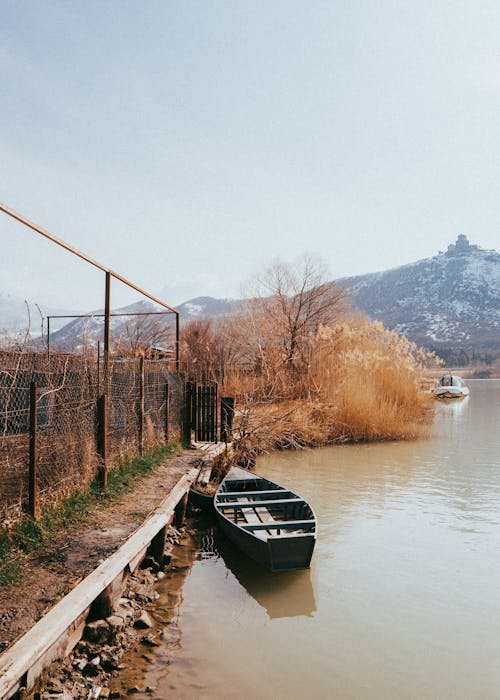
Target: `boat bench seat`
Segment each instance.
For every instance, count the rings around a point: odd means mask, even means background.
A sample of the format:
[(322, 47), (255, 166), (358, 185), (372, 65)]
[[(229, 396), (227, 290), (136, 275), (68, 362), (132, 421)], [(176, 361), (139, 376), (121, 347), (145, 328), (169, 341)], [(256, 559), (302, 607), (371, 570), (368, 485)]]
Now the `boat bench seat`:
[(233, 510), (236, 519), (238, 513), (245, 519), (246, 523), (239, 524), (243, 529), (255, 532), (256, 535), (262, 538), (275, 535), (279, 529), (295, 529), (303, 527), (312, 521), (282, 520), (276, 520), (266, 506), (271, 506), (294, 503), (304, 503), (303, 499), (297, 497), (284, 499), (264, 500), (254, 500), (247, 498), (248, 494), (244, 494), (236, 501), (225, 503), (217, 502), (217, 508), (222, 511)]
[[(259, 525), (263, 525), (260, 531), (256, 532), (257, 536), (262, 539), (271, 534), (268, 530), (266, 534), (268, 523), (272, 523), (274, 519), (269, 512), (266, 507), (261, 507), (262, 501), (254, 501), (245, 495), (239, 497), (239, 501), (230, 503), (224, 505), (229, 507), (240, 506), (248, 506), (245, 508), (240, 508), (234, 509), (234, 515), (236, 520), (239, 514), (245, 519), (246, 524), (255, 526)], [(224, 504), (218, 504), (219, 507)]]
[(255, 500), (250, 500), (247, 502), (238, 501), (225, 503), (221, 503), (217, 501), (217, 509), (223, 510), (235, 508), (236, 509), (246, 509), (244, 510), (252, 509), (263, 506), (265, 507), (284, 504), (297, 503), (304, 503), (304, 500), (300, 498), (292, 498), (288, 499), (262, 500), (257, 501)]
[(253, 531), (260, 530), (277, 530), (300, 529), (314, 526), (315, 524), (314, 520), (301, 520), (279, 521), (273, 521), (273, 525), (271, 528), (269, 523), (254, 523), (242, 524), (240, 527), (245, 530)]
[(219, 492), (217, 495), (218, 500), (222, 498), (236, 497), (237, 498), (246, 497), (261, 496), (270, 497), (276, 495), (282, 497), (286, 494), (293, 495), (289, 490), (283, 489), (275, 489), (277, 490), (255, 491), (227, 492)]

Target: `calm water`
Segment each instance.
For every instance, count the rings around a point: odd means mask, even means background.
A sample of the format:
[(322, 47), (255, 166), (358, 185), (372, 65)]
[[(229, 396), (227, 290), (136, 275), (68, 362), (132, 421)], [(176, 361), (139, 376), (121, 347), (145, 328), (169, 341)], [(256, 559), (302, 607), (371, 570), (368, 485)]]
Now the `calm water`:
[(388, 699), (500, 699), (500, 380), (470, 381), (471, 396), (461, 402), (438, 404), (433, 434), (429, 441), (340, 447), (270, 456), (259, 461), (258, 472), (303, 495), (312, 505), (319, 520), (319, 534), (311, 571), (272, 575), (260, 570), (207, 530), (194, 564), (178, 571), (184, 582), (179, 594), (160, 600), (156, 615), (160, 623), (172, 621), (165, 643), (147, 661), (140, 680), (154, 689), (154, 697), (221, 699)]

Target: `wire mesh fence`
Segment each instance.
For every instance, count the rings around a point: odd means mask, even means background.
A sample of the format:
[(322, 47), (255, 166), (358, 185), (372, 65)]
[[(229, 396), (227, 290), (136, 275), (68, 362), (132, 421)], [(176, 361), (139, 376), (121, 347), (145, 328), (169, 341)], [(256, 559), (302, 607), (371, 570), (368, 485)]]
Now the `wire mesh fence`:
[[(30, 464), (36, 463), (36, 485), (40, 506), (51, 503), (61, 495), (87, 484), (95, 477), (102, 463), (102, 417), (98, 409), (100, 395), (106, 392), (106, 458), (108, 462), (181, 437), (184, 402), (184, 376), (169, 370), (168, 360), (146, 360), (134, 357), (110, 358), (106, 379), (101, 362), (86, 356), (9, 351), (1, 350), (0, 355), (0, 511), (11, 517), (26, 508), (30, 498)], [(29, 411), (35, 390), (36, 411)]]

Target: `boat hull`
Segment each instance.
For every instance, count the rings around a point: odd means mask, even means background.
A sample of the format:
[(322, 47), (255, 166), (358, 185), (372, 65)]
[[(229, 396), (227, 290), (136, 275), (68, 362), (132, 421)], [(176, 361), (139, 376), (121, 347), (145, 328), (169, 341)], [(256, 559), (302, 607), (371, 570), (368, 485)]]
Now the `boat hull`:
[(439, 399), (456, 399), (463, 398), (469, 395), (469, 389), (468, 387), (460, 376), (451, 374), (443, 374), (436, 382), (432, 391), (435, 397)]
[(224, 517), (217, 513), (218, 522), (223, 533), (230, 540), (244, 553), (260, 565), (274, 572), (305, 569), (309, 569), (316, 539), (315, 534), (302, 534), (285, 538), (276, 537), (262, 540), (234, 525)]
[(469, 395), (469, 390), (464, 387), (452, 387), (441, 387), (434, 389), (434, 396), (439, 399), (452, 399), (463, 398)]
[(213, 506), (213, 494), (209, 494), (203, 493), (195, 489), (191, 488), (188, 495), (188, 502), (193, 506), (202, 510), (212, 510)]
[(214, 500), (214, 505), (219, 525), (225, 536), (229, 539), (246, 555), (260, 565), (274, 572), (309, 568), (316, 540), (316, 519), (309, 505), (293, 493), (268, 480), (238, 469), (233, 469), (220, 486)]

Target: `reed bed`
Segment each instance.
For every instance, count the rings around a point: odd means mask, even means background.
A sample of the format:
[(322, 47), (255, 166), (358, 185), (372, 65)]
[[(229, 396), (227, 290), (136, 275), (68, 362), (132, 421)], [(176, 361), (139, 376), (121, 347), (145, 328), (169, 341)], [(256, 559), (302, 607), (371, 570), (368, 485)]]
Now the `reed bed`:
[(267, 367), (260, 363), (255, 367), (243, 366), (226, 369), (224, 391), (235, 396), (241, 409), (237, 421), (240, 453), (247, 459), (272, 449), (300, 448), (352, 441), (418, 439), (428, 435), (432, 417), (432, 408), (428, 392), (423, 389), (426, 366), (433, 358), (405, 338), (383, 328), (381, 324), (356, 315), (330, 326), (321, 326), (309, 338), (307, 363), (295, 367), (285, 366), (271, 356), (266, 357)]

